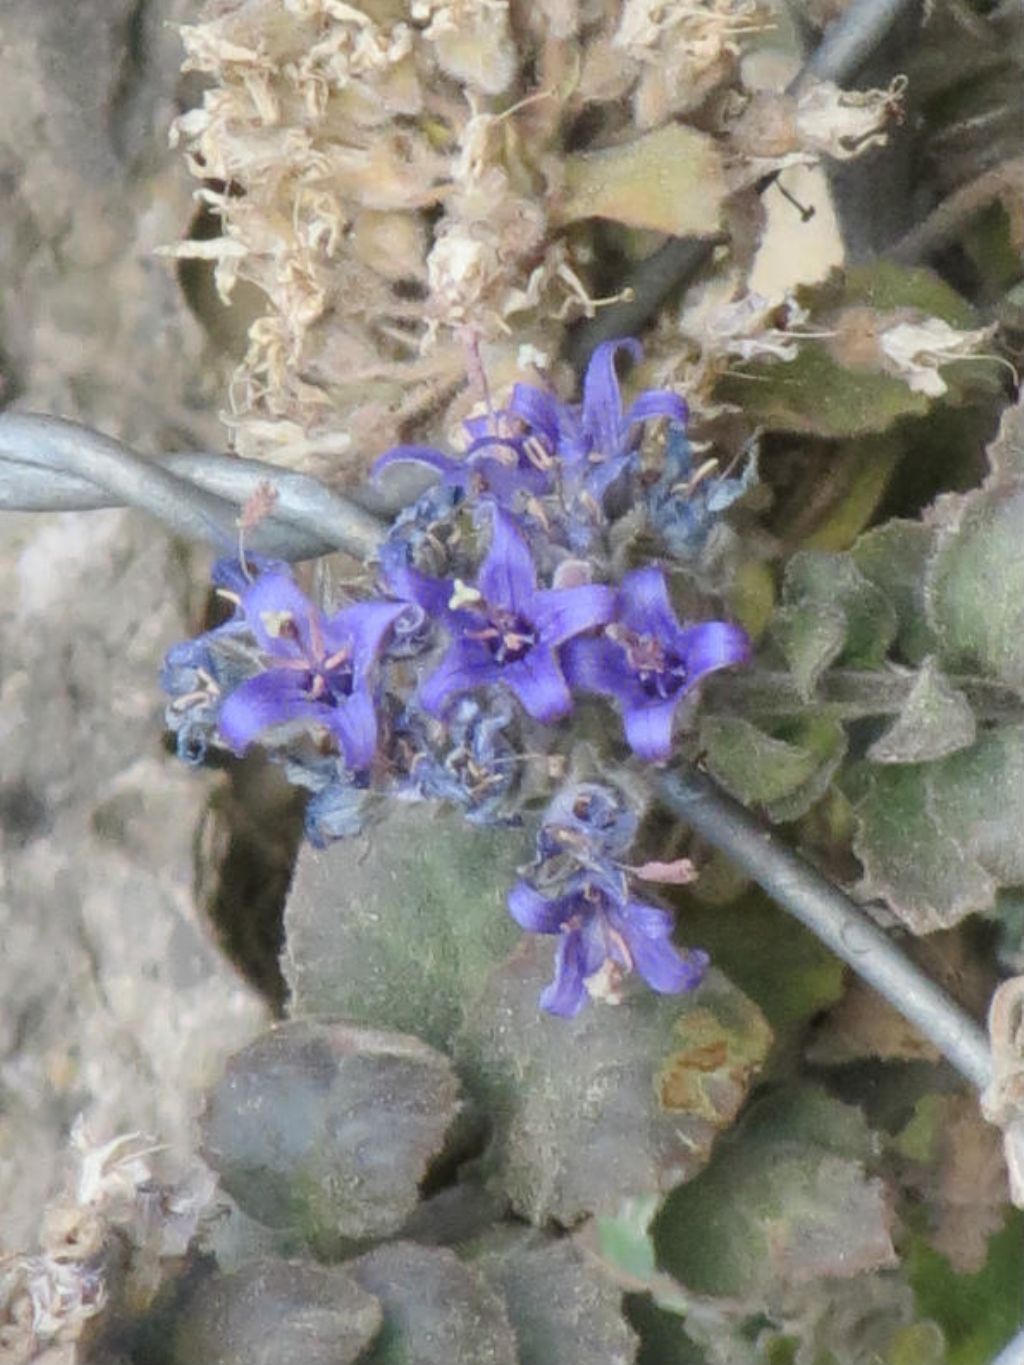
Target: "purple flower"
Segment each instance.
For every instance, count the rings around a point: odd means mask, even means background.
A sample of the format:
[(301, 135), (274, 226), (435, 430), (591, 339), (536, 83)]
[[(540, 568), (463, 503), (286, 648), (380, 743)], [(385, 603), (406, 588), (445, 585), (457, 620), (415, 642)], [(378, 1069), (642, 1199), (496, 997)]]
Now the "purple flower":
[(637, 362), (643, 354), (639, 341), (627, 337), (600, 344), (593, 353), (584, 378), (582, 405), (569, 405), (532, 386), (516, 385), (508, 410), (523, 419), (552, 451), (556, 451), (573, 491), (583, 491), (598, 503), (634, 456), (634, 431), (638, 425), (653, 418), (666, 417), (682, 425), (687, 420), (687, 407), (680, 397), (666, 390), (644, 390), (624, 414), (615, 363), (618, 352), (623, 349)]
[(540, 1005), (549, 1012), (567, 1017), (577, 1014), (587, 999), (588, 989), (611, 995), (623, 975), (635, 971), (658, 993), (671, 994), (694, 989), (702, 979), (710, 959), (699, 949), (681, 953), (671, 942), (673, 917), (665, 910), (633, 900), (607, 880), (582, 873), (565, 895), (549, 900), (524, 881), (517, 882), (507, 897), (509, 911), (520, 926), (529, 932), (561, 935), (556, 953), (554, 981), (541, 994)]
[(478, 497), (489, 496), (504, 506), (510, 505), (521, 491), (536, 497), (550, 491), (553, 483), (553, 459), (542, 443), (525, 430), (521, 418), (500, 411), (492, 417), (475, 419), (464, 423), (471, 440), (463, 458), (455, 458), (429, 446), (401, 445), (386, 452), (373, 465), (372, 476), (375, 481), (387, 469), (397, 464), (416, 463), (436, 471), (441, 477), (441, 484)]
[(438, 665), (421, 686), (418, 701), (427, 713), (441, 715), (452, 697), (500, 682), (512, 691), (530, 716), (547, 725), (571, 711), (572, 698), (556, 652), (566, 641), (611, 619), (616, 594), (610, 587), (590, 584), (560, 589), (537, 589), (535, 567), (525, 538), (507, 513), (493, 506), (491, 546), (479, 570), (476, 586), (469, 586), (456, 579), (432, 579), (392, 560), (381, 568), (394, 595), (416, 603), (446, 627), (452, 642)]
[(566, 675), (574, 688), (615, 698), (621, 707), (627, 741), (637, 756), (652, 762), (664, 762), (670, 757), (674, 712), (680, 701), (707, 673), (749, 661), (751, 643), (741, 627), (717, 621), (682, 627), (673, 611), (662, 571), (652, 565), (627, 574), (620, 585), (615, 620), (599, 638), (571, 641), (561, 652)]
[(285, 572), (269, 572), (241, 592), (239, 605), (246, 623), (267, 658), (267, 667), (239, 684), (224, 700), (218, 719), (219, 735), (232, 750), (240, 754), (267, 729), (296, 721), (324, 726), (338, 742), (349, 769), (356, 772), (370, 766), (377, 748), (377, 725), (370, 677), (386, 633), (405, 608), (400, 604), (376, 601), (349, 607), (325, 618)]

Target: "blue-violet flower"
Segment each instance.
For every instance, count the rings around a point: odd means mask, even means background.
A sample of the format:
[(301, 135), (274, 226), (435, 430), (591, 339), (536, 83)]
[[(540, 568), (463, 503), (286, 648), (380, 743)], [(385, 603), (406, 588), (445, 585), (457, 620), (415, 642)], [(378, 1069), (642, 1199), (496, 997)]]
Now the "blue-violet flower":
[(658, 993), (672, 994), (694, 989), (702, 980), (710, 958), (700, 950), (679, 951), (671, 941), (673, 918), (668, 911), (631, 899), (614, 882), (582, 872), (564, 895), (549, 900), (524, 881), (518, 882), (508, 895), (508, 908), (519, 925), (530, 933), (560, 935), (556, 953), (554, 981), (541, 994), (540, 1004), (546, 1011), (569, 1018), (578, 1013), (590, 992), (612, 996), (623, 975), (635, 971)]
[(324, 726), (338, 742), (347, 766), (354, 772), (367, 768), (373, 760), (377, 745), (377, 723), (371, 683), (373, 669), (387, 632), (406, 608), (400, 603), (373, 601), (351, 606), (325, 618), (285, 572), (269, 572), (241, 591), (239, 605), (249, 629), (267, 658), (267, 668), (242, 682), (224, 699), (217, 725), (222, 739), (235, 753), (243, 753), (266, 729), (293, 722), (306, 722)]
[(566, 404), (534, 386), (516, 385), (508, 410), (523, 419), (557, 456), (570, 485), (588, 494), (597, 504), (634, 457), (634, 430), (640, 423), (663, 416), (683, 425), (688, 414), (685, 402), (677, 395), (666, 390), (648, 390), (641, 393), (624, 413), (615, 364), (618, 353), (625, 350), (636, 362), (642, 358), (642, 344), (630, 337), (604, 342), (595, 348), (584, 377), (582, 404)]
[(614, 698), (621, 707), (627, 743), (641, 759), (661, 763), (670, 757), (674, 712), (681, 701), (707, 673), (749, 661), (750, 641), (741, 627), (717, 621), (681, 627), (670, 602), (664, 576), (659, 568), (650, 565), (627, 574), (620, 585), (615, 618), (599, 638), (572, 640), (562, 651), (563, 667), (573, 688)]
[(421, 685), (417, 701), (428, 713), (441, 716), (451, 698), (487, 685), (503, 684), (513, 692), (529, 715), (542, 723), (552, 723), (570, 712), (573, 701), (556, 652), (566, 641), (611, 619), (616, 592), (607, 586), (589, 584), (559, 589), (539, 589), (529, 545), (511, 517), (500, 508), (492, 505), (492, 540), (473, 587), (453, 579), (432, 579), (392, 560), (381, 568), (394, 595), (416, 603), (447, 629), (452, 641), (438, 666)]

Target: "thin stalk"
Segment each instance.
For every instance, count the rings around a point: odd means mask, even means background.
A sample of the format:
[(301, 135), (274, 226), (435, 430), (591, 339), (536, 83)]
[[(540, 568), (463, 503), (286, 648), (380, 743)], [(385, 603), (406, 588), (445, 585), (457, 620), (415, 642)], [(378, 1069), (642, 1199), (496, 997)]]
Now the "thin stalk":
[(719, 849), (754, 879), (784, 910), (796, 917), (908, 1019), (980, 1091), (991, 1079), (990, 1049), (983, 1029), (919, 969), (855, 902), (827, 880), (705, 774), (690, 766), (666, 774), (659, 780), (659, 796), (666, 806), (711, 845)]
[[(918, 678), (914, 672), (889, 669), (831, 669), (823, 675), (811, 700), (801, 695), (789, 672), (753, 669), (741, 674), (723, 675), (707, 682), (704, 695), (715, 710), (739, 710), (746, 716), (783, 717), (804, 715), (810, 711), (843, 721), (900, 714)], [(947, 681), (964, 694), (979, 722), (1024, 722), (1024, 699), (1010, 687), (976, 676), (947, 675)]]

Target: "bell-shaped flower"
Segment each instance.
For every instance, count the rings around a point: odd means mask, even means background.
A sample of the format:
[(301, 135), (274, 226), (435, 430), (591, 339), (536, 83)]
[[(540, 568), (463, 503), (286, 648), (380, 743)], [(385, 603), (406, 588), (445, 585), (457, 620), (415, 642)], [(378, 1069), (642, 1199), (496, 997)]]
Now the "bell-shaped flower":
[(264, 655), (265, 667), (233, 689), (220, 707), (218, 722), (220, 737), (235, 752), (241, 754), (268, 729), (297, 722), (322, 726), (336, 739), (349, 770), (357, 772), (371, 765), (377, 748), (377, 725), (372, 684), (373, 671), (387, 632), (405, 609), (400, 603), (375, 601), (353, 605), (326, 617), (309, 601), (287, 573), (272, 572), (261, 576), (241, 593), (238, 607)]
[(430, 578), (391, 558), (381, 564), (385, 579), (394, 595), (416, 603), (447, 630), (452, 642), (435, 670), (422, 683), (417, 702), (430, 714), (441, 715), (454, 697), (497, 683), (510, 689), (532, 719), (551, 724), (571, 711), (572, 697), (557, 655), (563, 643), (612, 619), (616, 592), (607, 586), (589, 584), (557, 589), (540, 589), (529, 545), (512, 517), (496, 505), (492, 507), (492, 534), (490, 548), (480, 567), (475, 586), (457, 580)]
[(678, 950), (671, 940), (673, 916), (663, 909), (628, 898), (624, 888), (610, 880), (582, 872), (564, 895), (548, 900), (525, 881), (519, 881), (508, 894), (507, 905), (515, 921), (528, 932), (560, 936), (556, 952), (554, 979), (539, 998), (543, 1009), (568, 1018), (577, 1014), (590, 994), (613, 996), (622, 977), (634, 971), (658, 993), (673, 994), (694, 989), (701, 982), (710, 959), (700, 950)]
[(677, 395), (666, 390), (642, 391), (624, 413), (615, 363), (619, 351), (626, 351), (635, 362), (642, 358), (642, 345), (633, 338), (620, 338), (596, 346), (585, 373), (582, 404), (567, 404), (536, 387), (516, 384), (508, 411), (522, 418), (551, 450), (557, 454), (569, 491), (586, 494), (599, 505), (605, 494), (634, 457), (636, 428), (645, 421), (663, 416), (683, 425), (688, 417), (686, 403)]
[(652, 565), (626, 574), (619, 588), (615, 618), (599, 637), (570, 642), (561, 652), (565, 674), (574, 689), (607, 696), (619, 703), (628, 744), (641, 759), (660, 763), (670, 758), (674, 715), (678, 705), (702, 678), (713, 671), (748, 662), (751, 644), (745, 632), (736, 625), (718, 621), (681, 626), (672, 607), (663, 573)]

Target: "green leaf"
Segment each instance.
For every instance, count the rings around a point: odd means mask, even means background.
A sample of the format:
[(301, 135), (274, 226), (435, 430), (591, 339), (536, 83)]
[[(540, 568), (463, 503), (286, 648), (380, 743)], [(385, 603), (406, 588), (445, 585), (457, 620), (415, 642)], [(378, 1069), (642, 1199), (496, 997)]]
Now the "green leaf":
[(412, 1032), (434, 1045), (445, 1049), (491, 966), (503, 959), (519, 940), (520, 931), (507, 912), (504, 898), (531, 851), (529, 836), (523, 830), (476, 829), (456, 815), (420, 805), (396, 808), (363, 839), (340, 841), (321, 853), (307, 847), (301, 852), (285, 916), (286, 948), (282, 964), (291, 993), (291, 1014), (336, 1014), (357, 1023)]
[(972, 855), (1001, 885), (1024, 885), (1024, 840), (1021, 836), (1021, 819), (1024, 808), (1024, 726), (1004, 726), (984, 732), (973, 746), (956, 753), (930, 771), (930, 804), (937, 820), (947, 832), (955, 832)]
[(810, 1018), (840, 998), (844, 982), (844, 966), (813, 934), (754, 887), (731, 905), (704, 905), (693, 895), (684, 892), (673, 899), (682, 907), (680, 920), (688, 939), (704, 947), (727, 977), (754, 999), (765, 1014), (781, 1046)]
[(815, 755), (801, 747), (773, 737), (741, 717), (706, 715), (700, 723), (700, 745), (708, 770), (722, 786), (744, 804), (762, 806), (790, 795), (809, 780), (818, 766)]
[(936, 541), (936, 530), (921, 523), (904, 520), (893, 520), (867, 532), (858, 539), (852, 550), (852, 558), (863, 576), (879, 590), (894, 609), (897, 621), (896, 646), (908, 663), (918, 664), (936, 648), (935, 636), (926, 619), (924, 585), (926, 569)]
[(944, 1257), (931, 1249), (920, 1236), (913, 1239), (907, 1260), (908, 1270), (920, 1310), (937, 1321), (944, 1330), (948, 1344), (947, 1365), (986, 1365), (1020, 1327), (1021, 1287), (1024, 1282), (1024, 1214), (1015, 1210), (1009, 1212), (1002, 1230), (990, 1239), (988, 1260), (983, 1268), (974, 1275), (956, 1275)]
[(896, 635), (897, 621), (893, 605), (860, 571), (850, 554), (800, 551), (791, 558), (786, 570), (782, 599), (786, 605), (812, 614), (817, 611), (840, 611), (845, 619), (845, 637), (836, 658), (852, 666), (871, 668), (881, 664)]
[(538, 1224), (553, 1218), (568, 1227), (590, 1214), (615, 1210), (624, 1198), (663, 1193), (699, 1170), (708, 1157), (715, 1135), (733, 1121), (771, 1044), (771, 1032), (759, 1009), (715, 970), (693, 995), (657, 996), (636, 980), (621, 1005), (591, 1002), (573, 1019), (556, 1018), (538, 1009), (538, 996), (553, 974), (553, 944), (532, 937), (485, 981), (456, 1045), (456, 1059), (469, 1087), (483, 1100), (495, 1126), (490, 1160), (516, 1212)]
[(468, 1249), (471, 1263), (503, 1297), (518, 1342), (518, 1365), (609, 1365), (634, 1359), (638, 1339), (623, 1315), (621, 1290), (605, 1275), (595, 1261), (584, 1256), (571, 1238), (552, 1239), (538, 1232), (506, 1227), (495, 1231)]
[(381, 1305), (357, 1283), (346, 1268), (262, 1257), (229, 1274), (212, 1274), (175, 1310), (171, 1359), (177, 1365), (253, 1365), (260, 1361), (272, 1361), (277, 1365), (353, 1365), (376, 1335), (382, 1322)]
[(731, 793), (746, 805), (761, 806), (768, 818), (776, 822), (795, 820), (802, 816), (825, 792), (846, 751), (846, 734), (840, 723), (824, 717), (810, 716), (776, 725), (777, 735), (772, 736), (740, 717), (708, 715), (701, 721), (700, 742), (708, 771)]
[(457, 1084), (449, 1059), (413, 1037), (356, 1028), (340, 1023), (305, 1020), (285, 1022), (253, 1041), (230, 1059), (223, 1078), (211, 1091), (202, 1121), (203, 1153), (243, 1211), (272, 1227), (297, 1229), (310, 1241), (328, 1248), (343, 1239), (358, 1240), (395, 1233), (414, 1209), (429, 1162), (439, 1154), (458, 1109)]
[(819, 1278), (844, 1278), (896, 1263), (890, 1235), (891, 1215), (888, 1195), (880, 1181), (867, 1177), (861, 1164), (871, 1151), (871, 1140), (860, 1113), (811, 1088), (779, 1093), (751, 1110), (743, 1126), (720, 1145), (710, 1166), (695, 1180), (675, 1191), (663, 1208), (654, 1228), (660, 1261), (668, 1271), (694, 1292), (743, 1298), (770, 1306), (791, 1288)]
[(562, 159), (563, 192), (553, 203), (554, 214), (562, 223), (596, 216), (638, 228), (678, 235), (708, 236), (718, 232), (726, 189), (720, 152), (711, 136), (681, 124), (669, 123), (623, 144), (597, 150), (570, 154)]
[(463, 1263), (452, 1251), (444, 1248), (420, 1246), (410, 1242), (388, 1243), (345, 1265), (353, 1278), (382, 1304), (385, 1322), (379, 1335), (360, 1361), (360, 1365), (485, 1365), (518, 1365), (515, 1336), (502, 1298), (476, 1269)]
[(978, 671), (1024, 691), (1024, 535), (1024, 485), (983, 489), (947, 505), (951, 519), (942, 531), (929, 570), (926, 587), (929, 620), (936, 633), (942, 662), (951, 670)]
[[(741, 372), (728, 373), (715, 388), (716, 398), (740, 406), (748, 418), (772, 430), (796, 431), (835, 439), (888, 431), (898, 419), (926, 415), (935, 400), (911, 389), (903, 379), (873, 368), (845, 365), (832, 354), (829, 339), (804, 341), (796, 358), (788, 362), (751, 362)], [(932, 271), (905, 267), (891, 262), (877, 261), (836, 272), (823, 284), (797, 290), (798, 302), (810, 311), (813, 330), (828, 331), (846, 308), (865, 307), (883, 314), (911, 308), (965, 330), (978, 325), (972, 308)], [(947, 366), (943, 376), (953, 399), (960, 398), (965, 387), (980, 381), (981, 364)]]
[(771, 623), (771, 632), (786, 658), (800, 697), (809, 702), (812, 698), (823, 673), (842, 651), (847, 632), (847, 616), (841, 606), (835, 603), (811, 603), (780, 607)]
[(942, 758), (974, 744), (977, 731), (975, 717), (967, 698), (945, 678), (933, 658), (924, 660), (901, 712), (881, 737), (870, 746), (866, 755), (873, 764), (921, 763)]
[(852, 847), (865, 872), (858, 893), (866, 899), (881, 898), (912, 932), (920, 934), (951, 926), (967, 915), (991, 905), (996, 889), (995, 881), (953, 833), (938, 820), (929, 805), (931, 766), (896, 765), (859, 770), (848, 776), (858, 826)]
[(932, 401), (926, 395), (912, 390), (899, 378), (888, 374), (849, 370), (835, 361), (821, 341), (806, 341), (795, 358), (787, 362), (751, 362), (721, 378), (714, 391), (715, 400), (741, 407), (747, 419), (772, 431), (784, 431), (831, 438), (844, 438), (887, 432), (900, 418), (925, 415)]

